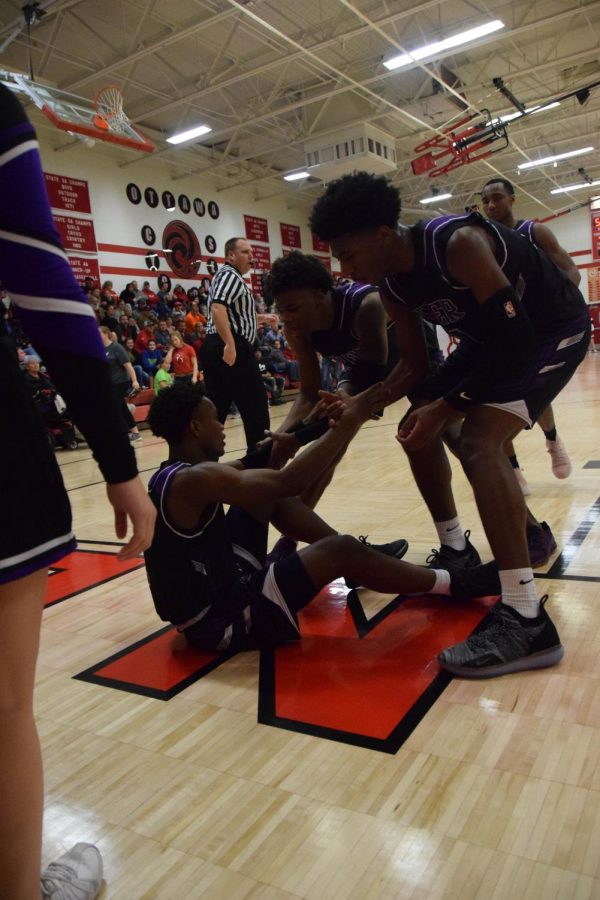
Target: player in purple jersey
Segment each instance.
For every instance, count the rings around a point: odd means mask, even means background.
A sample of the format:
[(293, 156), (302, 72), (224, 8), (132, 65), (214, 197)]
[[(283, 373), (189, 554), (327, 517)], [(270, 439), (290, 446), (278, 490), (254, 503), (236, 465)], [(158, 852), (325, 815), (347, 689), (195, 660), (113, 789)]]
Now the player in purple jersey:
[[(358, 172), (330, 183), (312, 211), (311, 231), (329, 242), (348, 277), (378, 283), (387, 312), (396, 321), (401, 362), (386, 380), (390, 403), (410, 393), (414, 406), (400, 425), (398, 439), (408, 455), (416, 480), (433, 518), (442, 544), (431, 564), (448, 566), (473, 563), (479, 557), (462, 532), (451, 488), (451, 472), (441, 436), (452, 426), (458, 431), (457, 451), (473, 489), (481, 519), (500, 572), (502, 599), (486, 627), (462, 643), (440, 653), (440, 663), (452, 673), (468, 677), (486, 677), (556, 664), (564, 655), (558, 634), (545, 609), (545, 598), (538, 599), (527, 547), (525, 502), (503, 447), (534, 420), (568, 381), (585, 355), (591, 333), (585, 301), (573, 283), (543, 254), (515, 232), (489, 222), (477, 214), (441, 217), (409, 227), (399, 225), (400, 201), (397, 189), (384, 178)], [(432, 376), (427, 376), (425, 344), (417, 313), (461, 337), (461, 345)]]
[[(383, 555), (348, 535), (339, 534), (302, 503), (298, 496), (305, 484), (327, 468), (385, 398), (381, 382), (347, 401), (336, 424), (281, 470), (264, 467), (270, 454), (264, 448), (248, 454), (242, 459), (219, 464), (225, 450), (225, 432), (213, 403), (206, 396), (202, 384), (179, 383), (160, 392), (152, 404), (148, 421), (154, 434), (167, 440), (170, 457), (151, 478), (149, 488), (159, 514), (153, 541), (145, 555), (148, 578), (155, 606), (162, 619), (174, 623), (191, 644), (201, 649), (228, 652), (274, 646), (301, 638), (298, 612), (312, 600), (324, 586), (343, 575), (379, 591), (442, 594), (458, 600), (499, 592), (498, 572), (494, 564), (453, 572), (417, 566)], [(269, 521), (310, 545), (270, 565), (265, 563)], [(336, 395), (328, 394), (325, 405), (340, 408)], [(230, 505), (226, 515), (222, 504)]]
[[(94, 845), (79, 843), (40, 874), (43, 793), (42, 763), (33, 714), (33, 688), (48, 567), (75, 548), (69, 503), (57, 464), (18, 365), (16, 348), (6, 328), (4, 305), (0, 303), (0, 381), (3, 393), (4, 426), (0, 446), (3, 509), (0, 521), (0, 897), (4, 900), (39, 900), (40, 896), (64, 900), (73, 896), (85, 900), (97, 896), (102, 880), (102, 860)], [(70, 414), (87, 439), (107, 483), (108, 499), (114, 508), (117, 537), (125, 538), (129, 516), (134, 534), (118, 556), (130, 560), (150, 545), (156, 513), (138, 476), (134, 453), (116, 404), (93, 310), (75, 279), (54, 227), (43, 178), (35, 132), (14, 94), (0, 84), (0, 277), (28, 335), (69, 407)]]
[[(319, 355), (335, 357), (344, 363), (344, 369), (337, 388), (353, 396), (384, 378), (390, 351), (388, 341), (388, 319), (376, 288), (372, 285), (356, 283), (335, 287), (330, 273), (317, 257), (294, 251), (274, 262), (268, 280), (268, 289), (275, 302), (275, 307), (284, 324), (286, 339), (297, 357), (300, 376), (300, 393), (277, 432), (293, 432), (310, 414), (319, 399), (319, 390), (323, 387)], [(307, 486), (302, 495), (303, 502), (313, 510), (331, 480), (336, 467), (345, 452), (345, 446), (332, 465)], [(296, 549), (296, 543), (286, 536), (282, 536), (269, 555), (269, 561), (273, 562)], [(398, 559), (409, 548), (405, 540), (398, 540), (385, 545)], [(292, 452), (300, 447), (297, 442)]]
[[(518, 232), (528, 239), (535, 246), (542, 249), (576, 286), (580, 284), (581, 276), (579, 270), (567, 252), (561, 247), (552, 231), (546, 225), (528, 220), (515, 220), (513, 209), (515, 196), (513, 184), (505, 178), (495, 178), (485, 184), (481, 193), (483, 210), (488, 218)], [(551, 404), (539, 415), (538, 424), (546, 436), (546, 448), (551, 457), (553, 474), (560, 479), (565, 479), (571, 474), (572, 466), (565, 446), (557, 431)], [(531, 493), (518, 463), (513, 446), (508, 449), (510, 459), (524, 494)]]

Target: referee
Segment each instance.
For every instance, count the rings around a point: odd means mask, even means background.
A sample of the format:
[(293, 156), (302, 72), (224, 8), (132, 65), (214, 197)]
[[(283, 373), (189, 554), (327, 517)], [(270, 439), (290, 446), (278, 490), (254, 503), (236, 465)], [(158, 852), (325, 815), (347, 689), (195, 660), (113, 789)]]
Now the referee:
[[(257, 336), (257, 319), (253, 295), (243, 279), (253, 265), (251, 245), (246, 239), (233, 237), (225, 243), (225, 262), (212, 280), (209, 293), (207, 337), (202, 348), (202, 360), (206, 391), (216, 407), (219, 420), (224, 423), (232, 402), (236, 404), (243, 422), (248, 450), (252, 450), (270, 426), (268, 399), (254, 353)], [(267, 321), (277, 317), (259, 316)]]

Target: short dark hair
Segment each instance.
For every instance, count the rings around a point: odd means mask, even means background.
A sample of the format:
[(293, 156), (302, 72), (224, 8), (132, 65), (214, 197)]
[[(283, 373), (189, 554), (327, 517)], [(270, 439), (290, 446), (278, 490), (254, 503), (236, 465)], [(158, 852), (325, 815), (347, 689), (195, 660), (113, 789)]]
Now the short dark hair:
[(307, 288), (319, 290), (326, 294), (333, 286), (332, 276), (324, 265), (316, 256), (304, 254), (298, 251), (291, 251), (287, 257), (281, 257), (275, 261), (267, 278), (267, 289), (274, 298), (291, 290)]
[(330, 240), (345, 234), (352, 234), (386, 225), (395, 229), (399, 219), (401, 204), (398, 189), (383, 176), (377, 176), (364, 171), (344, 176), (331, 182), (323, 195), (317, 201), (313, 208), (309, 222), (311, 231), (321, 239)]
[(233, 237), (226, 241), (224, 249), (225, 257), (231, 252), (235, 251), (238, 241), (245, 240), (245, 238), (239, 237)]
[(173, 385), (160, 391), (152, 402), (147, 419), (150, 429), (155, 436), (162, 437), (170, 444), (174, 443), (182, 438), (198, 406), (206, 395), (203, 383), (177, 382)]
[(487, 187), (492, 184), (498, 183), (502, 184), (505, 189), (509, 195), (514, 196), (515, 194), (515, 190), (513, 184), (507, 179), (503, 177), (497, 177), (491, 179), (484, 184), (482, 191)]

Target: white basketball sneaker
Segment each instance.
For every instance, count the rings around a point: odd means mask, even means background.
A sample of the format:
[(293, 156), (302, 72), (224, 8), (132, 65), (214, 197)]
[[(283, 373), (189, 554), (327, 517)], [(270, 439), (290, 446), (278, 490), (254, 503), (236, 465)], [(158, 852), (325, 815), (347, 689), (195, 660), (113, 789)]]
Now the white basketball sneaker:
[(564, 444), (558, 434), (555, 441), (546, 440), (546, 448), (551, 457), (552, 471), (555, 477), (559, 479), (564, 479), (568, 478), (572, 470), (572, 465)]
[(77, 843), (71, 849), (49, 865), (41, 874), (41, 893), (43, 900), (95, 900), (101, 888), (103, 876), (103, 869), (102, 858), (99, 851), (94, 845), (87, 843)]

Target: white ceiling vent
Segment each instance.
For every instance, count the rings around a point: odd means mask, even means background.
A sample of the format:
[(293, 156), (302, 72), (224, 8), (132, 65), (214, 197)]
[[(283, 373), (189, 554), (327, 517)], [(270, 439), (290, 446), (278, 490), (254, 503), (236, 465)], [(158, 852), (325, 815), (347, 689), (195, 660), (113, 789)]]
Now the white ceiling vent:
[(333, 135), (324, 136), (304, 143), (306, 165), (311, 176), (327, 180), (359, 170), (375, 173), (387, 174), (396, 170), (396, 160), (395, 141), (392, 136), (368, 124), (364, 124), (348, 128), (341, 128)]

